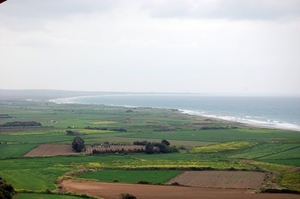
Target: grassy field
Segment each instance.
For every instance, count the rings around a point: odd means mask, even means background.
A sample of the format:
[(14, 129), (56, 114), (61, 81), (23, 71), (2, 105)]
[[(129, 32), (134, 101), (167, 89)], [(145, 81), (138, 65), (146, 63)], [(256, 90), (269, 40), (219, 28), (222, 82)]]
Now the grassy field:
[(1, 145), (0, 146), (0, 159), (1, 159), (9, 157), (18, 157), (22, 156), (28, 152), (29, 151), (38, 146), (38, 144), (3, 144)]
[(79, 199), (82, 197), (76, 196), (61, 195), (53, 194), (47, 194), (31, 193), (21, 193), (16, 195), (12, 198), (15, 199)]
[(91, 179), (92, 179), (105, 182), (116, 182), (114, 181), (125, 183), (137, 183), (141, 181), (145, 181), (151, 183), (164, 183), (181, 173), (180, 171), (168, 170), (157, 170), (153, 171), (149, 170), (145, 171), (146, 170), (98, 170), (100, 171), (84, 173), (77, 176), (80, 178)]
[(254, 146), (258, 143), (254, 142), (238, 141), (237, 141), (233, 142), (229, 142), (217, 144), (206, 146), (204, 146), (194, 147), (192, 151), (193, 153), (208, 152), (219, 152), (228, 151), (237, 150)]
[[(0, 128), (0, 176), (10, 183), (18, 190), (31, 190), (35, 191), (56, 190), (58, 186), (54, 183), (66, 173), (82, 169), (105, 169), (94, 173), (83, 174), (78, 177), (91, 179), (93, 174), (97, 180), (127, 182), (136, 183), (143, 175), (143, 180), (155, 183), (161, 183), (184, 170), (200, 170), (204, 169), (213, 170), (266, 170), (276, 172), (276, 182), (281, 186), (295, 190), (300, 190), (299, 173), (297, 169), (300, 165), (300, 133), (286, 130), (267, 129), (244, 126), (238, 123), (222, 121), (208, 121), (204, 118), (186, 115), (174, 110), (143, 108), (133, 108), (119, 107), (110, 107), (99, 105), (56, 104), (43, 102), (10, 102), (0, 101), (1, 114), (7, 114), (15, 118), (0, 118), (0, 124), (15, 121), (36, 121), (41, 123), (43, 127), (34, 127)], [(103, 143), (132, 145), (134, 141), (142, 141), (159, 142), (164, 138), (179, 149), (179, 153), (155, 154), (146, 154), (142, 153), (130, 154), (90, 155), (43, 157), (27, 158), (21, 157), (26, 153), (40, 144), (46, 143), (65, 144), (70, 144), (75, 137), (66, 134), (67, 130), (83, 133), (82, 137), (86, 144), (103, 144)], [(223, 129), (213, 130), (201, 130), (202, 126), (223, 127)], [(88, 125), (91, 128), (105, 128), (108, 130), (87, 130)], [(126, 129), (126, 132), (118, 132), (113, 129)], [(238, 128), (225, 128), (231, 125)], [(152, 177), (158, 175), (157, 180)]]

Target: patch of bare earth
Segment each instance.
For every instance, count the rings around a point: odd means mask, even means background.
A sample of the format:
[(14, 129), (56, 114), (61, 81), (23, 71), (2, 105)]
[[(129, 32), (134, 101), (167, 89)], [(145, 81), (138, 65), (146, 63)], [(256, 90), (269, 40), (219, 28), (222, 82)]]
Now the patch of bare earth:
[(91, 196), (104, 198), (107, 199), (118, 199), (121, 193), (129, 193), (134, 195), (139, 199), (180, 199), (184, 198), (191, 199), (207, 198), (214, 199), (241, 199), (239, 198), (248, 199), (287, 199), (285, 198), (294, 199), (299, 199), (299, 195), (285, 194), (255, 194), (250, 191), (246, 189), (225, 189), (205, 188), (193, 187), (171, 186), (145, 185), (133, 184), (111, 183), (107, 183), (91, 181), (82, 181), (71, 179), (71, 180), (62, 181), (61, 185), (63, 192), (71, 192), (79, 194), (86, 194)]
[(23, 156), (28, 157), (44, 156), (48, 156), (65, 155), (74, 155), (79, 154), (73, 151), (71, 145), (62, 145), (46, 144), (42, 144), (32, 150)]
[(170, 184), (176, 182), (182, 185), (197, 187), (202, 187), (225, 188), (259, 188), (264, 181), (265, 174), (260, 172), (235, 171), (186, 171), (180, 175), (170, 180), (167, 184)]

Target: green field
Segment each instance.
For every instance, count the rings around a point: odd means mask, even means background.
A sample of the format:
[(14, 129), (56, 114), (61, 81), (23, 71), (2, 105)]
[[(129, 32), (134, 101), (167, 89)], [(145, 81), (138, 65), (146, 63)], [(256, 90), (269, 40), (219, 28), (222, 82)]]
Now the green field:
[(38, 144), (1, 144), (0, 147), (0, 159), (6, 158), (9, 157), (18, 157), (22, 156), (34, 148), (38, 146)]
[(215, 152), (232, 151), (237, 150), (254, 146), (258, 143), (254, 142), (238, 141), (237, 141), (233, 142), (229, 142), (217, 144), (205, 146), (194, 147), (192, 151), (193, 153), (208, 152)]
[(145, 181), (151, 183), (164, 183), (181, 173), (180, 171), (168, 170), (157, 170), (153, 171), (149, 170), (101, 170), (94, 172), (90, 172), (79, 175), (77, 176), (80, 178), (92, 179), (105, 182), (113, 182), (115, 181), (125, 183), (137, 183), (141, 181)]
[[(57, 180), (64, 177), (67, 172), (71, 172), (81, 169), (90, 169), (99, 171), (84, 173), (71, 178), (83, 178), (111, 182), (115, 180), (121, 182), (136, 183), (141, 180), (153, 183), (163, 183), (185, 170), (267, 170), (275, 173), (276, 183), (280, 186), (294, 190), (300, 190), (299, 173), (297, 169), (300, 165), (300, 132), (271, 129), (248, 127), (238, 123), (222, 121), (208, 121), (200, 117), (192, 117), (173, 110), (145, 108), (131, 108), (131, 112), (125, 107), (111, 107), (99, 105), (53, 104), (55, 103), (36, 102), (0, 101), (1, 114), (8, 114), (15, 118), (0, 118), (0, 125), (7, 122), (20, 121), (36, 121), (41, 123), (43, 127), (20, 127), (0, 128), (0, 176), (13, 185), (16, 190), (42, 191), (49, 190), (57, 191)], [(66, 130), (80, 132), (86, 144), (102, 144), (107, 143), (132, 145), (134, 141), (140, 141), (159, 142), (163, 139), (168, 140), (172, 146), (176, 146), (179, 152), (173, 153), (157, 153), (153, 154), (137, 153), (130, 153), (91, 155), (40, 157), (26, 158), (21, 156), (43, 143), (64, 144), (71, 144), (74, 136), (67, 135)], [(201, 126), (206, 125), (213, 127), (224, 127), (217, 130), (201, 130)], [(106, 130), (88, 130), (84, 127), (108, 129)], [(119, 128), (126, 129), (126, 132), (117, 132)], [(236, 128), (223, 128), (232, 125)]]
[(82, 197), (74, 196), (62, 195), (50, 194), (46, 194), (30, 193), (20, 193), (22, 194), (18, 194), (13, 197), (13, 199), (79, 199)]

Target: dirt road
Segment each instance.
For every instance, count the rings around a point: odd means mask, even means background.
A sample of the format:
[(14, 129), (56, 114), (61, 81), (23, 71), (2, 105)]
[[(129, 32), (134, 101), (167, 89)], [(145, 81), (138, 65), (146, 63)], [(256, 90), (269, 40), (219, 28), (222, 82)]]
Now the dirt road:
[(67, 180), (62, 182), (61, 186), (65, 192), (74, 192), (80, 194), (85, 194), (97, 197), (101, 197), (107, 199), (118, 199), (121, 193), (129, 193), (134, 195), (139, 199), (184, 199), (182, 198), (191, 199), (199, 199), (203, 198), (218, 199), (241, 199), (288, 199), (300, 199), (300, 195), (288, 194), (253, 194), (250, 190), (244, 189), (225, 189), (203, 188), (190, 187), (170, 186), (147, 185), (143, 185), (116, 183), (108, 183), (89, 181)]

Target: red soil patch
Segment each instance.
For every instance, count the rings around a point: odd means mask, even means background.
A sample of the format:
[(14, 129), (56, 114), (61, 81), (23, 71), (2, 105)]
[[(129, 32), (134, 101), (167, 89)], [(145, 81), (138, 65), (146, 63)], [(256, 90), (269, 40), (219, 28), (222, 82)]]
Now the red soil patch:
[(65, 155), (74, 155), (79, 154), (72, 151), (71, 145), (59, 145), (47, 144), (43, 144), (35, 148), (23, 156), (28, 157), (44, 156), (48, 156)]
[(236, 171), (187, 171), (182, 174), (174, 178), (167, 183), (170, 184), (176, 182), (182, 185), (197, 187), (203, 187), (224, 188), (259, 188), (262, 184), (264, 179), (265, 173), (256, 172)]
[(146, 185), (132, 184), (110, 183), (106, 183), (91, 181), (87, 181), (67, 180), (63, 181), (61, 185), (64, 192), (74, 192), (78, 194), (85, 194), (96, 197), (99, 197), (107, 199), (117, 199), (121, 193), (129, 193), (134, 195), (139, 199), (180, 199), (184, 198), (193, 199), (205, 198), (216, 199), (232, 199), (236, 198), (251, 199), (287, 199), (285, 198), (294, 199), (300, 199), (299, 195), (287, 194), (254, 194), (250, 191), (246, 189), (225, 189), (203, 188), (192, 187), (170, 186)]

